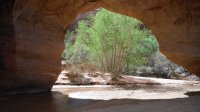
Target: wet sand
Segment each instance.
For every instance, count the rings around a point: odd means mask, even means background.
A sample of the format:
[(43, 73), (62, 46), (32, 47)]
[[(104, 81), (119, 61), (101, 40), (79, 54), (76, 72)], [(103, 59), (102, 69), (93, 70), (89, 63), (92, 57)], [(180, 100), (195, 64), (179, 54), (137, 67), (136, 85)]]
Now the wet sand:
[(0, 112), (200, 112), (200, 86), (192, 83), (188, 84), (181, 84), (175, 83), (177, 84), (151, 85), (142, 85), (110, 86), (56, 86), (52, 89), (52, 93), (34, 94), (29, 94), (8, 96), (0, 97)]

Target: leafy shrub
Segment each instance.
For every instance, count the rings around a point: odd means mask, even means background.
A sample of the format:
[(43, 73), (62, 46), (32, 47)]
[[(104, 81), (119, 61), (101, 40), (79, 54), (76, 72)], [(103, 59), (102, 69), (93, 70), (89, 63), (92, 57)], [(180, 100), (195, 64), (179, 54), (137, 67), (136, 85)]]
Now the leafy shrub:
[[(151, 31), (147, 28), (142, 28), (139, 26), (143, 25), (139, 20), (126, 16), (110, 12), (104, 9), (102, 9), (94, 16), (89, 17), (90, 22), (83, 21), (79, 21), (77, 29), (73, 32), (67, 32), (66, 35), (68, 40), (71, 37), (75, 36), (75, 42), (65, 41), (66, 49), (63, 54), (63, 55), (67, 60), (71, 60), (71, 62), (75, 62), (74, 64), (83, 60), (86, 60), (92, 63), (105, 72), (112, 73), (113, 77), (112, 76), (113, 80), (117, 79), (125, 66), (128, 68), (131, 66), (133, 68), (140, 65), (148, 64), (148, 58), (151, 54), (155, 53), (158, 49), (158, 45), (156, 40)], [(82, 54), (86, 54), (83, 57)]]

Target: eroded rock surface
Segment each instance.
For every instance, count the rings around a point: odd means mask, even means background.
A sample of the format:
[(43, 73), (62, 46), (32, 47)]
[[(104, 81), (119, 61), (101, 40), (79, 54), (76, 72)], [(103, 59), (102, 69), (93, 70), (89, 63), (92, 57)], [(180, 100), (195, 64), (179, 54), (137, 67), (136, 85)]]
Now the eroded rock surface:
[(60, 56), (64, 48), (64, 35), (71, 22), (76, 18), (76, 16), (85, 11), (91, 10), (96, 8), (103, 7), (113, 11), (140, 19), (150, 28), (151, 28), (157, 39), (160, 45), (160, 50), (170, 59), (176, 63), (182, 65), (192, 72), (200, 76), (200, 37), (199, 39), (200, 31), (200, 0), (1, 0), (0, 5), (1, 12), (0, 15), (0, 23), (1, 27), (0, 34), (0, 85), (0, 91), (14, 90), (20, 88), (25, 90), (28, 89), (50, 90), (56, 79), (60, 71)]

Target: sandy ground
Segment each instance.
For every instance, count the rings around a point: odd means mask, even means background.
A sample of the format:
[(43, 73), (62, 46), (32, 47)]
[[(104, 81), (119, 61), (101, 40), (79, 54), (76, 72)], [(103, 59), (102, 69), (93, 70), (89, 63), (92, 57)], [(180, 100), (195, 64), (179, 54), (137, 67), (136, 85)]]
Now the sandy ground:
[(173, 80), (169, 79), (145, 78), (143, 77), (131, 77), (130, 78), (145, 80), (149, 80), (160, 83), (160, 85), (138, 85), (108, 86), (103, 85), (85, 86), (54, 86), (53, 91), (57, 91), (62, 89), (61, 93), (68, 95), (69, 98), (75, 99), (80, 102), (87, 102), (86, 104), (82, 104), (77, 108), (70, 109), (73, 112), (200, 112), (200, 83), (197, 81)]
[[(200, 87), (199, 82), (192, 81), (182, 81), (163, 79), (150, 79), (161, 83), (161, 85), (127, 85), (119, 86), (111, 85), (113, 86), (105, 85), (83, 86), (71, 86), (57, 85), (52, 88), (52, 93), (47, 94), (18, 95), (12, 96), (0, 97), (0, 112), (200, 112)], [(140, 77), (134, 77), (137, 78), (142, 78)]]

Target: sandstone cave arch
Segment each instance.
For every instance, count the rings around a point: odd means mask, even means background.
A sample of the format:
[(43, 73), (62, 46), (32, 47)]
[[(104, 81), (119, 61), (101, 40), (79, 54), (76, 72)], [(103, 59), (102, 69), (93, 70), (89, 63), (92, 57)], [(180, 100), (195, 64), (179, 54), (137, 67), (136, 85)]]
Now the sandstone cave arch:
[[(2, 92), (15, 90), (20, 88), (24, 91), (30, 90), (41, 91), (49, 91), (54, 83), (60, 70), (60, 55), (64, 48), (63, 44), (64, 34), (68, 26), (77, 15), (83, 12), (101, 7), (103, 7), (111, 11), (134, 17), (143, 21), (154, 33), (159, 43), (161, 51), (170, 59), (178, 64), (182, 65), (195, 74), (200, 75), (200, 54), (199, 50), (200, 46), (200, 15), (199, 11), (200, 7), (200, 2), (197, 0), (142, 0), (87, 0), (83, 1), (71, 0), (67, 1), (63, 0), (56, 1), (52, 0), (46, 0), (42, 1), (38, 0), (3, 0), (0, 2), (1, 8), (1, 31), (0, 38), (2, 42), (8, 44), (1, 44), (0, 57), (1, 57), (0, 64), (1, 73), (0, 86)], [(7, 59), (10, 55), (11, 60)], [(9, 32), (13, 30), (14, 28), (14, 32)], [(8, 49), (6, 51), (2, 48)], [(11, 33), (13, 35), (7, 35)], [(7, 47), (12, 45), (12, 47)]]

